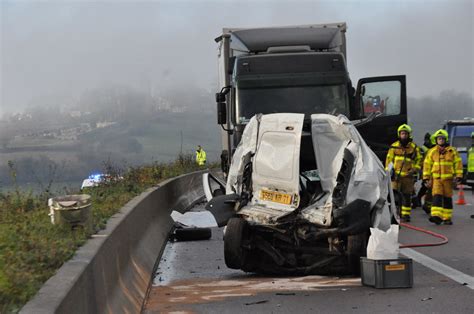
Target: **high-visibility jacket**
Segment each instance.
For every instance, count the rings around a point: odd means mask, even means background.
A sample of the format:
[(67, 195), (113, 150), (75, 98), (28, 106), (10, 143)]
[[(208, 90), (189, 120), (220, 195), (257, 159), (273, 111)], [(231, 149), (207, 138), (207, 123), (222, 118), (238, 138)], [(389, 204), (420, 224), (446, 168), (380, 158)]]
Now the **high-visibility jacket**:
[(473, 172), (474, 174), (474, 147), (471, 147), (468, 152), (468, 158), (467, 171), (469, 172)]
[(426, 156), (427, 152), (432, 148), (434, 147), (433, 145), (429, 145), (423, 144), (421, 147), (421, 151), (424, 156)]
[(452, 179), (455, 177), (462, 178), (463, 174), (463, 169), (462, 160), (459, 155), (456, 149), (451, 146), (447, 146), (443, 149), (439, 146), (435, 146), (433, 149), (429, 150), (426, 157), (424, 161), (423, 172), (423, 180), (429, 180), (430, 178), (437, 179)]
[(403, 146), (400, 142), (401, 141), (397, 141), (392, 144), (387, 154), (386, 161), (386, 169), (388, 169), (389, 164), (393, 163), (396, 176), (405, 177), (409, 175), (410, 171), (419, 171), (421, 167), (421, 162), (422, 156), (420, 150), (418, 146), (412, 142), (408, 142), (407, 146)]
[(424, 169), (424, 161), (430, 153), (431, 150), (437, 149), (437, 146), (436, 145), (430, 148), (424, 153), (421, 164), (421, 168)]
[(202, 149), (196, 151), (196, 161), (198, 165), (204, 165), (206, 162), (206, 152)]

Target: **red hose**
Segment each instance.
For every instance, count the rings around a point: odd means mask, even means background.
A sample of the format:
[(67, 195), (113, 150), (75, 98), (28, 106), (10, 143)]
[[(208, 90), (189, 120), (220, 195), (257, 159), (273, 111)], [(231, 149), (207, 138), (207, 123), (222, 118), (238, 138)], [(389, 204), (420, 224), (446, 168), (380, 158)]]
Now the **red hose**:
[(418, 227), (413, 226), (406, 223), (401, 222), (400, 225), (409, 229), (410, 229), (428, 234), (434, 237), (442, 239), (444, 241), (432, 243), (424, 243), (406, 244), (400, 245), (400, 248), (427, 247), (444, 245), (444, 244), (448, 243), (448, 238), (445, 236), (441, 234), (428, 230)]

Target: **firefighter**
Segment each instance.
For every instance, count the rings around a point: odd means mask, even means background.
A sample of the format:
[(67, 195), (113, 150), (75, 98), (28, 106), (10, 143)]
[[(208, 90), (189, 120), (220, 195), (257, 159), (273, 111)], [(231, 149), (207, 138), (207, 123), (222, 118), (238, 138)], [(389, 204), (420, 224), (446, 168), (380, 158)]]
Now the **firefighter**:
[(472, 132), (471, 135), (471, 147), (468, 152), (467, 173), (467, 179), (470, 180), (474, 180), (474, 132)]
[(429, 151), (424, 161), (423, 172), (423, 182), (432, 188), (433, 200), (432, 202), (430, 222), (436, 223), (438, 225), (442, 223), (448, 225), (452, 225), (453, 196), (453, 178), (457, 185), (461, 183), (463, 174), (462, 161), (458, 153), (455, 148), (449, 145), (448, 140), (448, 134), (446, 130), (440, 129), (433, 134), (436, 141), (436, 146)]
[(436, 145), (435, 144), (432, 140), (431, 135), (431, 134), (427, 132), (424, 137), (424, 142), (422, 146), (421, 147), (422, 153), (426, 156), (427, 151)]
[[(424, 197), (424, 203), (423, 201), (422, 209), (426, 212), (424, 213), (430, 214), (431, 208), (432, 196), (430, 187), (429, 189), (423, 181), (420, 188), (418, 192), (417, 197), (417, 204), (420, 205), (422, 204), (422, 200)], [(427, 155), (428, 151), (436, 145), (435, 140), (430, 133), (427, 132), (424, 137), (424, 142), (422, 146), (421, 145), (421, 150), (423, 155), (422, 159), (424, 159)], [(421, 165), (423, 164), (422, 162)]]
[(197, 147), (196, 154), (196, 163), (200, 166), (204, 166), (206, 163), (206, 153), (199, 144)]
[[(472, 132), (471, 135), (471, 147), (468, 152), (468, 157), (467, 176), (468, 180), (473, 181), (474, 181), (474, 132)], [(472, 215), (469, 217), (474, 219), (474, 215)], [(474, 186), (471, 185), (471, 186), (474, 190)]]
[(412, 130), (410, 126), (406, 124), (402, 124), (397, 130), (398, 140), (391, 145), (386, 158), (386, 169), (388, 169), (390, 163), (393, 163), (393, 168), (392, 185), (393, 189), (398, 191), (402, 196), (402, 204), (401, 217), (403, 221), (409, 222), (411, 213), (411, 196), (414, 192), (414, 185), (415, 175), (420, 171), (421, 155), (419, 147), (414, 143), (412, 141)]

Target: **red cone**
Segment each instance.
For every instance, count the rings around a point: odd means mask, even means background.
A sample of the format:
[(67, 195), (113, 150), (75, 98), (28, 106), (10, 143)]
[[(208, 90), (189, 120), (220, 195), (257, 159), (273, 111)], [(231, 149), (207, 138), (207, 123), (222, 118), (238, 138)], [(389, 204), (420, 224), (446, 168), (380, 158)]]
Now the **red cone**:
[(465, 197), (464, 196), (463, 185), (461, 184), (460, 186), (459, 184), (458, 199), (456, 202), (457, 205), (466, 205)]

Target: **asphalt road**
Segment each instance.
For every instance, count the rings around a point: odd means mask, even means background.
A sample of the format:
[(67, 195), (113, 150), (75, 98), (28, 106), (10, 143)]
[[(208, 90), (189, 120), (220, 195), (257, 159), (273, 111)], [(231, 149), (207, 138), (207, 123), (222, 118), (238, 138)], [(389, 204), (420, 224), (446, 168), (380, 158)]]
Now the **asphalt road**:
[[(446, 272), (433, 270), (417, 262), (413, 262), (414, 282), (413, 288), (401, 289), (378, 289), (362, 286), (360, 278), (311, 276), (303, 277), (264, 277), (229, 269), (225, 266), (223, 252), (222, 229), (215, 227), (211, 240), (191, 242), (169, 242), (160, 263), (145, 309), (145, 313), (167, 313), (174, 312), (197, 313), (240, 313), (247, 312), (270, 313), (368, 313), (372, 312), (401, 313), (474, 313), (474, 289), (454, 280)], [(473, 205), (455, 206), (452, 226), (436, 226), (428, 222), (426, 214), (420, 208), (413, 211), (411, 225), (423, 227), (448, 236), (449, 243), (442, 246), (414, 249), (418, 252), (460, 272), (469, 279), (474, 275), (474, 219), (469, 218), (474, 212)], [(440, 240), (402, 227), (400, 234), (400, 242), (405, 244), (435, 242)], [(202, 226), (206, 224), (206, 220), (202, 213), (197, 219), (190, 214), (188, 222), (195, 220)], [(470, 190), (466, 194), (467, 203), (474, 203)]]

